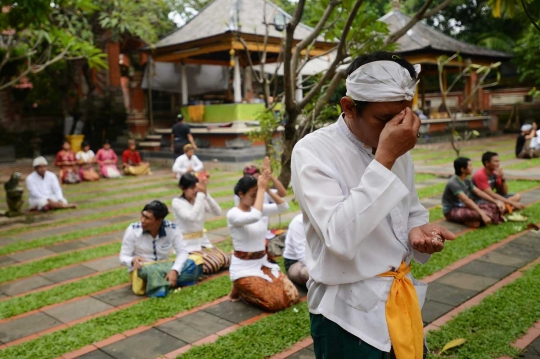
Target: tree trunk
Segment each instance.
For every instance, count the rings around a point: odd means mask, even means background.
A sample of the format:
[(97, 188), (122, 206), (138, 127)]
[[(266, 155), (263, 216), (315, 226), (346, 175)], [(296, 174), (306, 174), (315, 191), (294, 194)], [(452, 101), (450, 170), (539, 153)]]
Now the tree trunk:
[(296, 124), (299, 113), (296, 109), (287, 109), (287, 120), (284, 131), (283, 150), (281, 158), (281, 166), (282, 164), (281, 172), (279, 176), (279, 179), (286, 188), (289, 186), (291, 179), (291, 165), (292, 151), (296, 142)]

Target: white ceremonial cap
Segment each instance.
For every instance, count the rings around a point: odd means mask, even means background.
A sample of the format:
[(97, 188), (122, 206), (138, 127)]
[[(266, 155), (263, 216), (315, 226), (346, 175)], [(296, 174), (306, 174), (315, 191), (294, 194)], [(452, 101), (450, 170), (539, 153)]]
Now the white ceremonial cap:
[(46, 159), (42, 156), (39, 156), (33, 160), (33, 166), (34, 168), (38, 166), (44, 166), (48, 165), (48, 163)]
[[(396, 62), (385, 60), (374, 61), (361, 66), (348, 76), (346, 82), (347, 91), (346, 95), (357, 101), (375, 102), (408, 101), (412, 100), (416, 91), (416, 86), (419, 81), (414, 80), (411, 76), (408, 70)], [(414, 67), (417, 76), (421, 70), (421, 65), (417, 64)]]

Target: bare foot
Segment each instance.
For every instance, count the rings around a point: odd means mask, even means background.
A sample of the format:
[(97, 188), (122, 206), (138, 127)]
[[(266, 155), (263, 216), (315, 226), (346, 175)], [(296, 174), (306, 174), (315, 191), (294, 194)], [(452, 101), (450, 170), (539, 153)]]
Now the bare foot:
[(232, 302), (236, 302), (240, 300), (240, 297), (237, 290), (234, 285), (233, 286), (229, 295), (229, 300)]
[(480, 221), (471, 221), (467, 222), (464, 222), (464, 226), (465, 225), (472, 228), (479, 228), (481, 224)]

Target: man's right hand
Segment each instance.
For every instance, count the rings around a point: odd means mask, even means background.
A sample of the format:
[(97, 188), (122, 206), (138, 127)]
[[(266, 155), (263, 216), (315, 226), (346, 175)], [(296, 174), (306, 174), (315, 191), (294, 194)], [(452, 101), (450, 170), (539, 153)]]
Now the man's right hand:
[(145, 261), (145, 259), (141, 257), (134, 257), (132, 261), (132, 265), (134, 268), (135, 269), (140, 269)]
[(386, 124), (380, 135), (377, 149), (375, 159), (390, 170), (398, 158), (414, 148), (416, 144), (421, 123), (420, 119), (413, 113), (411, 109), (407, 107)]
[(198, 193), (199, 192), (201, 192), (205, 194), (207, 193), (207, 187), (208, 179), (205, 177), (203, 177), (199, 179), (199, 181), (196, 185)]

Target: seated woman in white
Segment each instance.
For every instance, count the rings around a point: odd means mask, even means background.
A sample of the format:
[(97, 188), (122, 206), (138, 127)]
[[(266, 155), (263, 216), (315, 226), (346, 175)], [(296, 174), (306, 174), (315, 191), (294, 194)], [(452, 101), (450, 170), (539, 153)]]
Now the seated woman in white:
[(204, 232), (204, 228), (205, 218), (207, 213), (216, 216), (221, 216), (221, 208), (217, 202), (211, 197), (207, 190), (208, 177), (204, 176), (199, 179), (193, 174), (190, 173), (182, 175), (180, 179), (179, 186), (182, 190), (182, 196), (172, 199), (172, 206), (175, 222), (182, 233), (183, 238), (187, 245), (187, 249), (189, 253), (200, 255), (204, 259), (203, 270), (203, 274), (211, 274), (229, 266), (230, 261), (227, 255), (218, 248), (215, 248), (211, 243)]
[[(265, 239), (266, 231), (266, 223), (262, 217), (284, 212), (289, 208), (286, 201), (269, 190), (270, 171), (266, 168), (258, 180), (251, 176), (243, 176), (236, 185), (234, 191), (240, 198), (240, 202), (237, 207), (232, 208), (227, 214), (228, 227), (231, 235), (234, 249), (234, 254), (231, 260), (230, 275), (233, 286), (231, 293), (231, 301), (242, 299), (267, 311), (274, 312), (281, 310), (297, 302), (298, 298), (298, 291), (292, 283), (280, 270), (278, 264), (268, 262)], [(274, 203), (263, 205), (265, 192), (271, 196)]]
[(303, 216), (301, 212), (290, 222), (286, 236), (285, 243), (285, 248), (283, 254), (285, 269), (290, 280), (300, 285), (306, 285), (309, 278), (309, 274), (305, 262), (305, 254), (306, 236), (303, 221)]
[(184, 154), (178, 157), (173, 164), (172, 171), (176, 174), (176, 178), (179, 179), (183, 175), (187, 173), (197, 173), (202, 171), (204, 167), (203, 163), (200, 160), (195, 154), (195, 150), (191, 144), (188, 144), (183, 147)]

